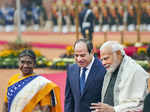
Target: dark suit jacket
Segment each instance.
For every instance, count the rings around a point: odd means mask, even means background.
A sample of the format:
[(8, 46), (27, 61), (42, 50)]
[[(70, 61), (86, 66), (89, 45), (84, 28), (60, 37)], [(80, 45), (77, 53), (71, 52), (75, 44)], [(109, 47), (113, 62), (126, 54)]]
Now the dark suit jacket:
[(64, 112), (91, 112), (90, 107), (91, 103), (96, 103), (101, 101), (101, 92), (104, 76), (106, 72), (105, 68), (102, 65), (98, 58), (95, 58), (94, 62), (88, 75), (88, 78), (87, 78), (85, 87), (82, 96), (80, 93), (80, 74), (80, 67), (76, 64), (74, 64), (68, 67), (67, 74), (66, 86), (65, 95), (65, 101)]
[(150, 92), (146, 97), (144, 101), (144, 105), (143, 112), (150, 112)]

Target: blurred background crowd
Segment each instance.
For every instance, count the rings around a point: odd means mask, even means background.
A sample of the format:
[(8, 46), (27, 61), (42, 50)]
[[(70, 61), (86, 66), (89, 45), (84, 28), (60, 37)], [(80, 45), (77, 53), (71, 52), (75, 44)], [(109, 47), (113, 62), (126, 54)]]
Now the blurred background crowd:
[[(75, 32), (76, 28), (76, 22), (79, 21), (75, 19), (82, 9), (83, 7), (82, 0), (21, 0), (21, 30), (23, 31), (30, 30), (30, 28), (36, 31), (40, 29), (56, 32)], [(138, 29), (141, 31), (150, 31), (150, 0), (91, 0), (91, 8), (95, 16), (95, 27), (94, 31), (97, 32), (103, 31), (103, 32), (107, 31), (111, 31), (113, 32), (126, 30), (127, 31), (135, 31)], [(0, 0), (0, 31), (4, 31), (9, 32), (14, 31), (16, 26), (17, 21), (16, 16), (16, 0)]]

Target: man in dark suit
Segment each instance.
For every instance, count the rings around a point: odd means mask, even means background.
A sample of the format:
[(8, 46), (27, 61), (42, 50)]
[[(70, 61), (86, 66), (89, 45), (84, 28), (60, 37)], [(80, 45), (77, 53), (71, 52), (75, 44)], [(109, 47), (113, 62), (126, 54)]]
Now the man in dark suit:
[[(143, 112), (150, 112), (150, 77), (147, 82), (148, 82), (148, 90), (149, 92), (147, 96), (145, 97), (144, 102)], [(147, 50), (147, 60), (150, 66), (150, 45), (148, 45)]]
[(150, 110), (150, 92), (145, 98), (144, 103), (143, 112), (149, 112)]
[(85, 8), (80, 12), (79, 17), (79, 21), (81, 32), (84, 38), (86, 38), (90, 40), (91, 42), (92, 40), (92, 35), (94, 31), (94, 25), (95, 17), (91, 9), (90, 8), (90, 0), (85, 0), (84, 3)]
[(93, 48), (92, 42), (88, 40), (88, 41), (85, 39), (79, 39), (81, 40), (77, 40), (74, 45), (74, 56), (76, 63), (68, 67), (67, 72), (66, 88), (65, 93), (65, 101), (64, 112), (91, 112), (90, 107), (90, 103), (93, 102), (97, 102), (101, 101), (101, 93), (102, 85), (104, 77), (106, 71), (99, 59), (96, 57), (94, 57)]

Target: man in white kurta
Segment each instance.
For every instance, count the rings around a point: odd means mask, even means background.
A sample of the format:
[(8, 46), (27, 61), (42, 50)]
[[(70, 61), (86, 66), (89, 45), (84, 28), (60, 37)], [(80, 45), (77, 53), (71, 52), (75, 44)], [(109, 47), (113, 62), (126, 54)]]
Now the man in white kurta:
[[(101, 59), (103, 64), (107, 70), (107, 72), (104, 79), (102, 91), (102, 102), (96, 103), (93, 102), (91, 108), (93, 110), (97, 112), (134, 112), (132, 111), (140, 112), (143, 108), (143, 101), (148, 92), (147, 87), (147, 79), (149, 78), (149, 74), (139, 65), (131, 58), (125, 54), (125, 53), (122, 46), (118, 43), (114, 41), (109, 41), (105, 43), (104, 43), (100, 49), (101, 55)], [(114, 82), (112, 83), (112, 77), (117, 68), (118, 69), (116, 77)], [(114, 101), (106, 101), (108, 100), (105, 101), (105, 99), (111, 99)], [(111, 84), (113, 84), (113, 87), (110, 85)], [(105, 102), (111, 102), (109, 103), (111, 104), (107, 103)]]

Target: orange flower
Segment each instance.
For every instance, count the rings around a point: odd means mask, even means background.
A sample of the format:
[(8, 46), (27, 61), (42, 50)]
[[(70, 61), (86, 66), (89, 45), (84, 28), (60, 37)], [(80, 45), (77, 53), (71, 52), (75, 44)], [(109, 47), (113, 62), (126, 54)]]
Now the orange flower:
[(140, 47), (137, 49), (137, 53), (138, 55), (142, 54), (146, 54), (146, 48), (142, 47)]

